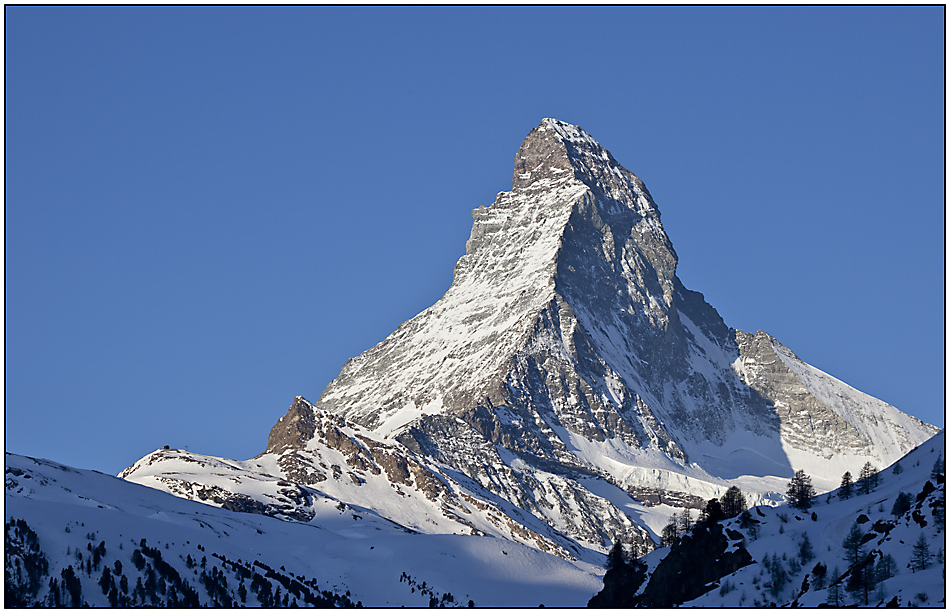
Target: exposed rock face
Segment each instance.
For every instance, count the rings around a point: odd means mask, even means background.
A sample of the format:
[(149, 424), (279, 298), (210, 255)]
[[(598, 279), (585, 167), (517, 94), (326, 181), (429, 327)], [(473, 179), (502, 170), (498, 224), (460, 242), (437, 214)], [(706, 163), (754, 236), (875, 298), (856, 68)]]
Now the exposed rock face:
[(732, 365), (742, 381), (768, 401), (779, 418), (782, 439), (792, 448), (828, 459), (841, 454), (876, 457), (884, 465), (890, 464), (921, 442), (917, 433), (935, 433), (937, 429), (847, 385), (803, 362), (792, 351), (764, 332), (750, 334), (737, 331), (735, 335), (741, 357)]
[[(760, 331), (752, 335), (738, 331), (736, 335), (740, 351), (740, 360), (736, 367), (739, 376), (749, 386), (771, 402), (780, 421), (784, 438), (797, 448), (810, 448), (821, 454), (839, 453), (845, 448), (851, 448), (858, 452), (865, 451), (869, 442), (861, 439), (854, 427), (818, 401), (798, 377), (785, 364), (776, 352), (773, 339), (767, 334)], [(796, 420), (799, 414), (805, 419)]]
[(304, 446), (314, 435), (316, 423), (312, 408), (302, 397), (297, 397), (287, 412), (275, 425), (271, 430), (268, 439), (267, 451), (274, 452), (289, 448), (298, 448)]
[(547, 118), (527, 136), (516, 156), (512, 191), (499, 193), (493, 205), (473, 210), (473, 228), (450, 288), (436, 304), (398, 327), (386, 340), (348, 362), (313, 405), (299, 397), (271, 431), (266, 452), (244, 468), (294, 483), (310, 496), (317, 492), (378, 511), (414, 530), (466, 530), (520, 540), (566, 557), (585, 549), (603, 552), (619, 537), (645, 552), (674, 506), (696, 506), (697, 501), (720, 495), (739, 478), (751, 504), (780, 501), (796, 465), (827, 466), (826, 474), (814, 475), (816, 485), (835, 486), (842, 457), (885, 466), (931, 436), (937, 430), (816, 370), (764, 333), (750, 335), (729, 328), (698, 292), (687, 290), (676, 276), (677, 256), (660, 222), (660, 212), (645, 185), (581, 128)]

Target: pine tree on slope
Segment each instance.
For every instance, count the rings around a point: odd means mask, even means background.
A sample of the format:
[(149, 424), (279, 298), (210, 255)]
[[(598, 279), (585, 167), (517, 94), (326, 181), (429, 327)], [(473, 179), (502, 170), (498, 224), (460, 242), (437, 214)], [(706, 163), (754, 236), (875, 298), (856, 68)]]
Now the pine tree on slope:
[(611, 570), (617, 568), (619, 568), (626, 563), (626, 555), (622, 544), (619, 540), (614, 543), (607, 556), (605, 567), (606, 570)]
[(835, 566), (829, 584), (828, 595), (826, 603), (834, 607), (840, 607), (842, 604), (842, 598), (840, 581), (841, 577), (839, 568)]
[(856, 521), (852, 526), (848, 534), (842, 543), (844, 549), (846, 559), (850, 565), (856, 564), (863, 554), (862, 547), (863, 545), (862, 540), (864, 535)]
[(943, 459), (941, 453), (935, 462), (931, 472), (931, 478), (939, 483), (943, 481), (943, 479), (945, 472), (945, 467)]
[(738, 516), (747, 508), (745, 497), (740, 489), (735, 486), (731, 486), (722, 497), (720, 502), (723, 513), (726, 519)]
[(853, 482), (851, 473), (847, 470), (842, 477), (841, 483), (839, 489), (838, 495), (840, 499), (848, 499), (853, 496)]
[(793, 507), (803, 510), (810, 508), (815, 493), (815, 489), (812, 485), (810, 476), (800, 469), (795, 474), (788, 485), (787, 494)]
[(929, 543), (922, 532), (913, 546), (912, 550), (911, 565), (913, 571), (920, 570), (924, 570), (928, 567), (930, 558), (931, 556), (929, 548)]
[(861, 494), (868, 494), (876, 488), (878, 478), (876, 470), (870, 462), (866, 462), (862, 468), (859, 476), (858, 487)]

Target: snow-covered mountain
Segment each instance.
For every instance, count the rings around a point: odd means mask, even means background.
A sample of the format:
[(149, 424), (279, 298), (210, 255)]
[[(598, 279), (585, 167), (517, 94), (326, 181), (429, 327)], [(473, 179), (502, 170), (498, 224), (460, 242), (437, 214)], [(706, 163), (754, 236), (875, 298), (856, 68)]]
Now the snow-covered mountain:
[(913, 606), (946, 607), (945, 554), (945, 436), (942, 432), (864, 485), (856, 484), (851, 494), (838, 490), (816, 497), (809, 508), (777, 507), (756, 507), (722, 523), (698, 526), (670, 545), (659, 548), (635, 562), (620, 565), (605, 576), (605, 588), (589, 604), (600, 607), (733, 607), (798, 606)]
[(623, 487), (655, 487), (687, 492), (681, 475), (735, 478), (746, 474), (750, 461), (760, 469), (756, 477), (786, 477), (806, 463), (821, 479), (826, 472), (837, 475), (841, 458), (888, 464), (937, 432), (932, 428), (809, 367), (767, 334), (748, 335), (728, 328), (702, 295), (686, 289), (675, 275), (677, 257), (660, 221), (659, 211), (645, 185), (580, 128), (548, 118), (528, 135), (516, 157), (512, 191), (499, 194), (493, 205), (477, 209), (467, 253), (457, 262), (453, 284), (439, 302), (404, 324), (380, 344), (347, 363), (338, 378), (329, 384), (315, 406), (397, 439), (470, 474), (485, 458), (467, 458), (451, 449), (460, 433), (505, 449), (532, 466), (559, 472), (581, 470), (608, 477)]
[(425, 533), (485, 533), (509, 539), (570, 559), (594, 560), (620, 537), (649, 552), (670, 514), (739, 485), (753, 505), (782, 503), (786, 485), (796, 469), (806, 469), (820, 490), (834, 488), (844, 470), (857, 471), (865, 462), (884, 467), (932, 436), (938, 430), (811, 367), (765, 332), (750, 334), (729, 328), (701, 294), (685, 288), (676, 275), (677, 257), (660, 221), (660, 212), (644, 184), (581, 128), (547, 118), (525, 138), (515, 160), (512, 191), (500, 193), (492, 206), (476, 208), (471, 236), (446, 295), (374, 347), (349, 361), (314, 404), (299, 397), (271, 431), (266, 452), (245, 463), (161, 449), (122, 472), (121, 477), (209, 504), (303, 521), (318, 517), (318, 501), (327, 496), (374, 511), (400, 525)]
[(228, 510), (191, 501), (94, 471), (77, 469), (40, 459), (5, 454), (5, 606), (266, 606), (432, 606), (535, 606), (582, 606), (600, 587), (600, 568), (580, 561), (573, 562), (506, 539), (456, 534), (424, 534), (398, 525), (368, 509), (345, 504), (328, 496), (313, 501), (314, 518), (308, 523)]

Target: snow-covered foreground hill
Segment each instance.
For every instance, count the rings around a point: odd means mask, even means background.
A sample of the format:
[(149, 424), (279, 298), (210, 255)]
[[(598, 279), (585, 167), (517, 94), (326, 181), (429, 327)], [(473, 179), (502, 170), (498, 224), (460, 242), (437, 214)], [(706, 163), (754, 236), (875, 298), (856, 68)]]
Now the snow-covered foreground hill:
[(601, 587), (600, 570), (592, 564), (569, 561), (502, 538), (453, 534), (422, 534), (398, 525), (365, 508), (358, 508), (327, 498), (318, 501), (318, 518), (308, 523), (237, 512), (187, 500), (94, 471), (76, 469), (45, 460), (6, 454), (6, 604), (121, 606), (184, 605), (298, 605), (428, 606), (433, 602), (453, 606), (535, 606), (582, 606)]
[[(817, 496), (806, 511), (787, 506), (751, 508), (747, 513), (706, 529), (698, 528), (671, 546), (659, 548), (640, 559), (645, 565), (643, 578), (617, 590), (620, 575), (609, 572), (604, 582), (614, 586), (591, 604), (602, 606), (699, 606), (704, 607), (821, 606), (945, 606), (945, 432), (940, 433), (897, 462), (897, 473), (892, 465), (879, 473), (876, 487), (863, 494), (858, 483), (853, 496), (844, 498), (839, 490)], [(846, 543), (850, 534), (854, 539), (850, 555)], [(906, 504), (895, 504), (901, 496)]]

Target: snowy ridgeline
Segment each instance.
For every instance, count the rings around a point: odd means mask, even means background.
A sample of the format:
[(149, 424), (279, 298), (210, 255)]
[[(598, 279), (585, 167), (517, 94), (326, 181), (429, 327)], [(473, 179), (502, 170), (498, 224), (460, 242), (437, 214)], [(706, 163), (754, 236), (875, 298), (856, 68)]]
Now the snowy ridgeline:
[(89, 606), (292, 606), (402, 606), (494, 606), (583, 605), (601, 586), (600, 569), (581, 562), (574, 563), (500, 538), (454, 535), (425, 535), (406, 530), (368, 510), (340, 503), (334, 516), (325, 516), (315, 525), (222, 509), (180, 498), (94, 471), (75, 469), (44, 460), (6, 454), (6, 605)]
[(707, 523), (677, 537), (674, 533), (669, 544), (637, 560), (619, 564), (605, 576), (605, 589), (590, 603), (595, 606), (631, 606), (664, 607), (681, 605), (706, 607), (821, 606), (945, 606), (945, 436), (943, 431), (892, 466), (870, 478), (813, 498), (800, 506), (756, 507), (726, 521)]

